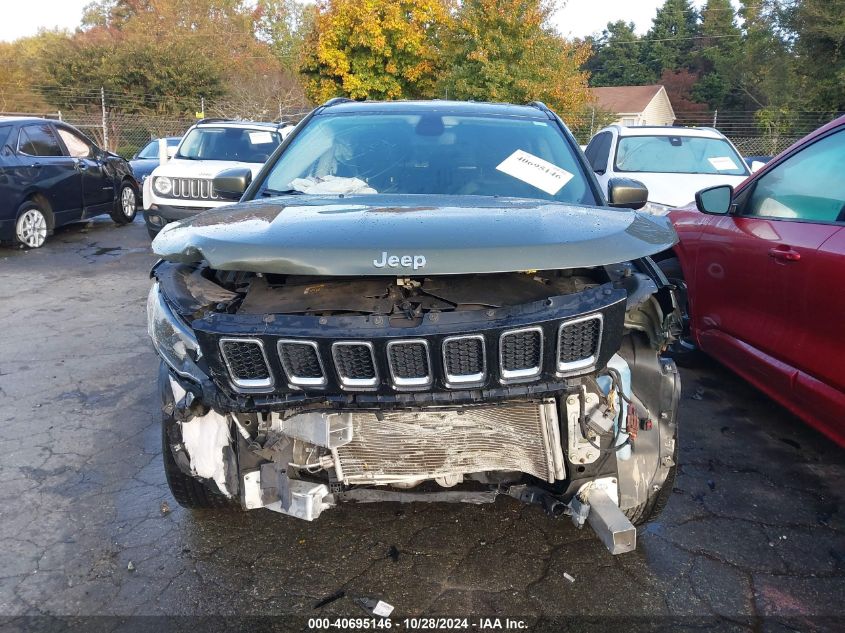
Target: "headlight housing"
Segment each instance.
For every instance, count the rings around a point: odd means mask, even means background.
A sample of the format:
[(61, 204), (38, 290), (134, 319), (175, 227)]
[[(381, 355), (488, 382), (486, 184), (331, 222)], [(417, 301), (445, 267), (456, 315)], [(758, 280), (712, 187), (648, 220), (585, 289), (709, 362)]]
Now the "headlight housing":
[(167, 195), (171, 193), (172, 189), (172, 182), (169, 177), (159, 176), (154, 179), (153, 183), (153, 187), (156, 193), (163, 195)]
[(181, 376), (200, 382), (207, 377), (204, 373), (196, 364), (202, 355), (197, 339), (188, 327), (175, 315), (167, 304), (160, 290), (159, 283), (155, 282), (150, 290), (147, 303), (148, 333), (157, 352), (170, 368)]
[(641, 209), (641, 211), (647, 212), (652, 214), (656, 216), (664, 216), (675, 207), (659, 203), (653, 202), (647, 202)]

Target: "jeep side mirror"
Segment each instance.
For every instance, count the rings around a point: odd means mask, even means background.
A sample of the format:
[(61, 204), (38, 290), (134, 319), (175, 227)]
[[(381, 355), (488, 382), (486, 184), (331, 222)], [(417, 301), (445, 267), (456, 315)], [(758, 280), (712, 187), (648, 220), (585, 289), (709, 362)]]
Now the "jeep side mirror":
[(213, 178), (213, 189), (216, 194), (222, 198), (229, 200), (239, 200), (252, 181), (252, 173), (250, 169), (246, 168), (233, 168), (222, 171)]
[(642, 208), (648, 201), (648, 189), (644, 184), (636, 180), (625, 178), (613, 178), (608, 181), (608, 202), (610, 207), (637, 209)]
[(697, 209), (705, 214), (720, 215), (724, 215), (730, 212), (733, 195), (733, 187), (729, 185), (721, 185), (705, 189), (696, 193), (695, 197)]

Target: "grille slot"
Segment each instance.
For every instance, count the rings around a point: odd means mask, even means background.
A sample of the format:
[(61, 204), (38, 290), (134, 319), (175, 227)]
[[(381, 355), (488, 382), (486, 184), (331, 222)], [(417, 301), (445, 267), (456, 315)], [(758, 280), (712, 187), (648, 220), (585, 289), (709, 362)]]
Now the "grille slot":
[(600, 346), (603, 326), (603, 319), (601, 314), (596, 314), (565, 322), (559, 327), (557, 368), (559, 372), (568, 372), (585, 368), (595, 364)]
[(237, 388), (247, 390), (265, 389), (272, 386), (273, 380), (262, 342), (257, 339), (242, 339), (224, 338), (220, 340), (221, 352), (233, 385)]
[(483, 383), (486, 377), (486, 357), (484, 336), (479, 335), (449, 337), (443, 341), (443, 359), (445, 370), (447, 386), (464, 386)]
[(543, 350), (543, 335), (541, 327), (531, 327), (502, 333), (500, 340), (500, 357), (501, 375), (503, 382), (516, 382), (530, 380), (541, 374)]
[(321, 387), (327, 385), (327, 379), (317, 345), (314, 341), (303, 341), (282, 339), (278, 343), (278, 350), (283, 368), (291, 385), (304, 387), (308, 386), (315, 387)]
[(388, 363), (392, 380), (395, 386), (403, 388), (421, 388), (429, 386), (432, 382), (429, 355), (428, 342), (423, 339), (412, 339), (414, 340), (392, 341), (387, 344)]
[(220, 197), (213, 191), (212, 179), (192, 178), (173, 178), (171, 196), (175, 198), (190, 199), (216, 200)]
[(345, 341), (332, 343), (332, 353), (335, 367), (342, 386), (348, 388), (371, 389), (377, 387), (379, 383), (379, 377), (376, 367), (372, 343), (367, 342)]

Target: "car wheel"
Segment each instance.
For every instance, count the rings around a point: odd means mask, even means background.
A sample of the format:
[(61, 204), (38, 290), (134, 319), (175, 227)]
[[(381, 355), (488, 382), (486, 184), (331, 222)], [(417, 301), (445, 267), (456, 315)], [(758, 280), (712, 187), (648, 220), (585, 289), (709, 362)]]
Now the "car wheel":
[(681, 367), (691, 367), (696, 365), (700, 359), (700, 351), (690, 335), (689, 322), (690, 324), (689, 303), (687, 299), (686, 286), (683, 271), (677, 258), (673, 257), (661, 261), (657, 263), (668, 280), (675, 285), (684, 288), (683, 292), (679, 293), (683, 325), (682, 333), (679, 339), (672, 343), (667, 352), (667, 356), (671, 357)]
[(174, 498), (181, 506), (191, 509), (241, 509), (238, 502), (223, 495), (205, 484), (201, 481), (183, 472), (176, 462), (168, 438), (168, 426), (178, 424), (174, 417), (164, 414), (162, 425), (162, 450), (164, 469), (168, 486)]
[(40, 248), (45, 243), (48, 231), (48, 225), (47, 218), (45, 213), (38, 204), (32, 201), (27, 201), (19, 209), (15, 227), (15, 234), (16, 242), (25, 248)]
[(113, 212), (110, 214), (114, 222), (118, 224), (126, 224), (130, 223), (134, 220), (137, 213), (137, 195), (135, 189), (131, 183), (124, 181), (120, 188)]
[(665, 508), (673, 491), (677, 468), (678, 450), (677, 437), (676, 435), (673, 459), (675, 465), (671, 466), (663, 483), (659, 490), (655, 492), (642, 504), (624, 511), (625, 514), (635, 526), (640, 526), (658, 518)]

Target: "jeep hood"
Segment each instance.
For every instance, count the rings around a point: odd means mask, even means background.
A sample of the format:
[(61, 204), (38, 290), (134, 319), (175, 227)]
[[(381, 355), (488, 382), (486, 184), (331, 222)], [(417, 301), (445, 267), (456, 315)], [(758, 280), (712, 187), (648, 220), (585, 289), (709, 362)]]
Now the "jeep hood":
[(187, 263), (205, 261), (214, 269), (298, 275), (344, 276), (387, 276), (463, 274), (591, 267), (635, 259), (666, 250), (678, 240), (667, 219), (627, 210), (553, 203), (535, 200), (494, 198), (483, 196), (366, 195), (341, 197), (301, 195), (267, 199), (213, 209), (166, 227), (151, 244), (154, 252), (166, 260)]

